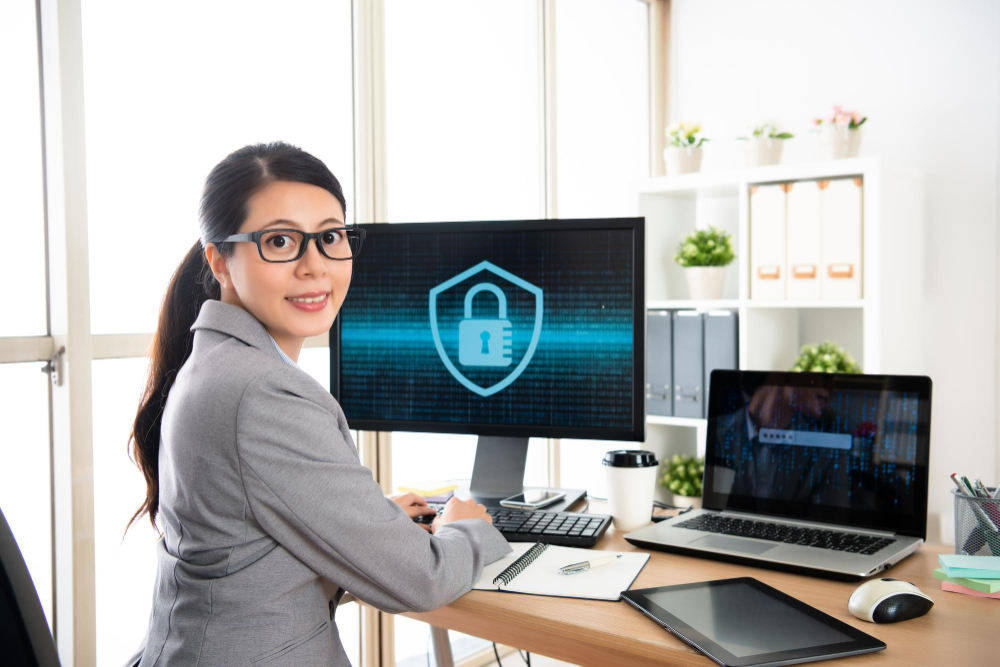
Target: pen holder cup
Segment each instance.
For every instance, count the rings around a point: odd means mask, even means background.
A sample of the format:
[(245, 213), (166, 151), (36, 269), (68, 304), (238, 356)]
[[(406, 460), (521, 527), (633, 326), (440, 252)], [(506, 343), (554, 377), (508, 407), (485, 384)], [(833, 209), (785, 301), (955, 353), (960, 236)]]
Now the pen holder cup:
[[(958, 493), (957, 489), (952, 491), (955, 499), (955, 552), (959, 554), (995, 556), (1000, 556), (1000, 498), (977, 498)], [(991, 494), (994, 489), (987, 489)]]

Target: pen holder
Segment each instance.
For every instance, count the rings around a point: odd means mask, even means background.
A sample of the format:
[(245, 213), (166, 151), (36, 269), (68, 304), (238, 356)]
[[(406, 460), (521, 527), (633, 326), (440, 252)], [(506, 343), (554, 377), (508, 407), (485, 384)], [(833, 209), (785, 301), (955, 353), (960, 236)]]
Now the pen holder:
[[(959, 554), (1000, 556), (1000, 498), (979, 498), (961, 494), (956, 490), (952, 490), (955, 500), (955, 552)], [(992, 493), (993, 489), (987, 489)]]

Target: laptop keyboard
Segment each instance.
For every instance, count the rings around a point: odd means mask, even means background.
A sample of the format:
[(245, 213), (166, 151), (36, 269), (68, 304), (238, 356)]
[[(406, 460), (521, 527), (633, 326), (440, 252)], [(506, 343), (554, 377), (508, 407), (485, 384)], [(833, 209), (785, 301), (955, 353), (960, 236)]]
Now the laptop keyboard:
[(676, 527), (714, 533), (739, 536), (832, 550), (871, 555), (895, 542), (895, 539), (877, 536), (828, 530), (709, 514), (704, 514), (675, 524)]
[[(486, 509), (493, 519), (493, 524), (509, 542), (538, 542), (550, 544), (581, 547), (592, 547), (609, 527), (611, 519), (610, 515), (591, 514), (575, 512), (552, 512), (511, 509), (502, 507)], [(444, 504), (431, 503), (427, 504), (439, 513), (444, 509)]]

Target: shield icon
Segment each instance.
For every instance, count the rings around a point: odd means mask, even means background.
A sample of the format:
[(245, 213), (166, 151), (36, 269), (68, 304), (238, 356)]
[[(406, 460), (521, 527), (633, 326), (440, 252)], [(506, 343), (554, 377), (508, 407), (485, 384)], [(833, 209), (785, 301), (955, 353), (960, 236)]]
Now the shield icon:
[[(543, 293), (542, 289), (503, 269), (487, 261), (483, 261), (431, 289), (429, 293), (429, 312), (431, 329), (435, 346), (445, 366), (456, 380), (471, 391), (483, 397), (488, 397), (501, 391), (513, 383), (524, 371), (532, 360), (540, 338), (543, 320)], [(438, 322), (437, 303), (438, 296), (450, 288), (484, 271), (488, 271), (508, 281), (534, 295), (535, 299), (534, 321), (531, 339), (523, 358), (509, 374), (497, 383), (487, 387), (475, 383), (462, 372), (449, 357), (443, 344)]]

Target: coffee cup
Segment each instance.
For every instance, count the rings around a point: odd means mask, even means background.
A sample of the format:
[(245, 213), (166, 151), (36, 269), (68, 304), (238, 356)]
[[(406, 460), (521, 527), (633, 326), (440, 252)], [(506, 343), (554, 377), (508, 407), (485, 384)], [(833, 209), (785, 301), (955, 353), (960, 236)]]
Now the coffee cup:
[(658, 468), (659, 463), (652, 452), (643, 450), (614, 450), (606, 453), (602, 462), (604, 466), (607, 485), (607, 495), (614, 526), (617, 531), (626, 532), (639, 528), (650, 523)]

